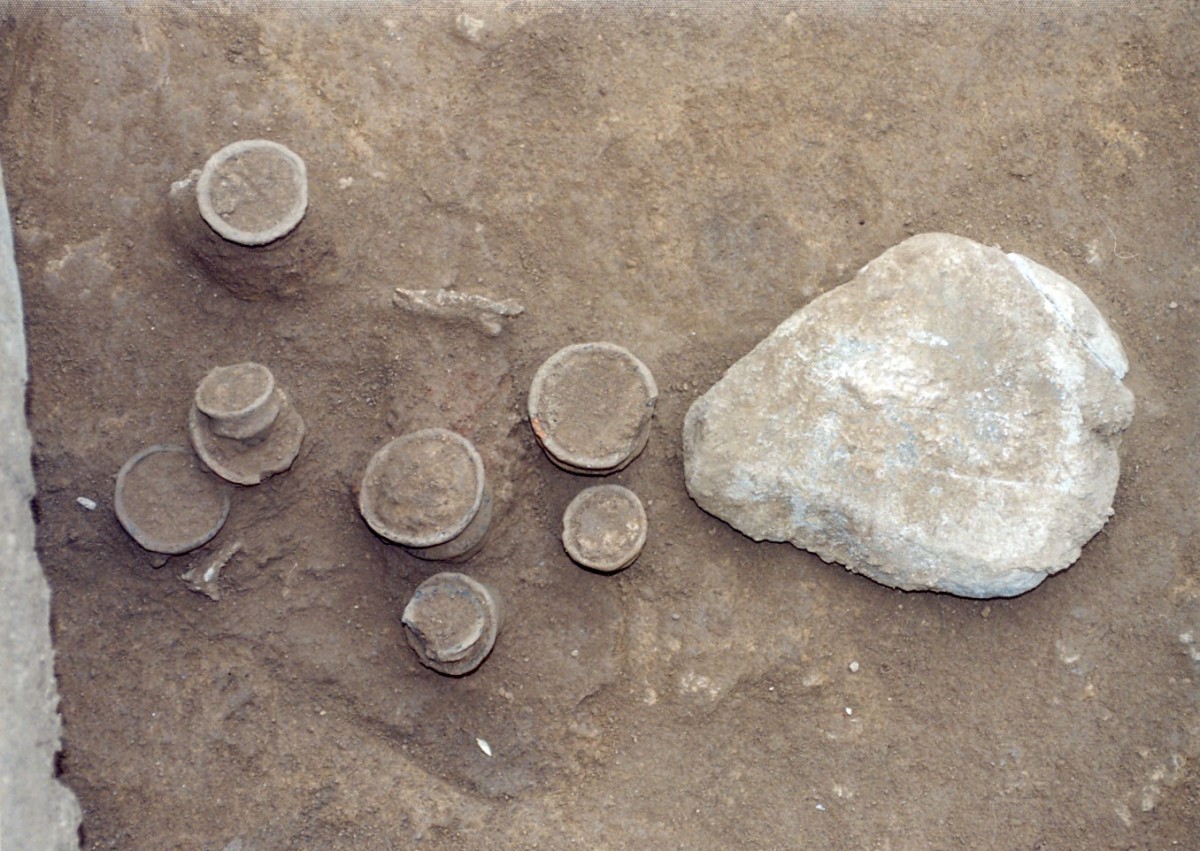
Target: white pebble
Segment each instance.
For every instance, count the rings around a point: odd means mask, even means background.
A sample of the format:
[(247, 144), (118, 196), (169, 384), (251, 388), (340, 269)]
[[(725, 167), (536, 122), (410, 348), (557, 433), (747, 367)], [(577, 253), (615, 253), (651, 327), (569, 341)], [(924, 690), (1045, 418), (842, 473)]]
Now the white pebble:
[(852, 716), (853, 714), (853, 710), (852, 708), (847, 706), (844, 711), (847, 716)]
[(857, 661), (852, 661), (848, 666), (850, 673), (857, 673), (861, 667)]
[(481, 738), (476, 738), (476, 742), (481, 751), (488, 757), (492, 757), (492, 751), (488, 742)]
[(76, 498), (76, 502), (85, 509), (91, 511), (95, 510), (97, 507), (97, 503), (93, 500), (87, 497), (80, 496)]

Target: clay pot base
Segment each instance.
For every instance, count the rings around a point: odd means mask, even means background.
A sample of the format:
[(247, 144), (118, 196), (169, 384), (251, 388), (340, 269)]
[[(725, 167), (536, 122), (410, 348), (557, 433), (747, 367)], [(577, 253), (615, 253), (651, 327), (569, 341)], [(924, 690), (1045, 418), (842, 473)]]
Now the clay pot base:
[(195, 451), (207, 466), (224, 479), (237, 484), (248, 486), (256, 485), (271, 476), (289, 469), (298, 455), (306, 430), (303, 419), (285, 397), (271, 431), (258, 442), (244, 441), (218, 436), (211, 431), (209, 418), (194, 405), (189, 413), (188, 430)]

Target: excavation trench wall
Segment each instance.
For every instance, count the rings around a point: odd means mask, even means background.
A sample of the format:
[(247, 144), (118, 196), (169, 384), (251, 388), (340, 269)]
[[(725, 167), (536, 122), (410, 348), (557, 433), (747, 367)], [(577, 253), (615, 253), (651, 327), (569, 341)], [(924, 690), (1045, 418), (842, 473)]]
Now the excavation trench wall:
[(25, 416), (27, 374), (21, 293), (16, 269), (10, 217), (0, 169), (0, 849), (58, 849), (78, 847), (79, 806), (73, 794), (55, 779), (55, 761), (60, 743), (60, 722), (49, 617), (51, 595), (35, 551), (35, 530), (30, 501), (35, 490), (31, 461), (31, 440)]

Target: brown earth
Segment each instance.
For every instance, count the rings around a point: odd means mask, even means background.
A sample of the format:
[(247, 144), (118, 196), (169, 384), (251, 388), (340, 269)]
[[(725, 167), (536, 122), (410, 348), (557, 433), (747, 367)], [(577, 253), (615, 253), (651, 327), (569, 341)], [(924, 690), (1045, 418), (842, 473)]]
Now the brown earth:
[[(26, 300), (42, 558), (52, 586), (65, 733), (62, 774), (83, 804), (87, 849), (677, 848), (1162, 848), (1200, 845), (1199, 582), (1196, 576), (1200, 298), (1200, 9), (1195, 2), (716, 4), (703, 10), (661, 3), (458, 5), (54, 5), (11, 1), (0, 16), (0, 139)], [(694, 507), (683, 486), (679, 434), (687, 405), (782, 319), (910, 233), (946, 230), (1025, 254), (1078, 282), (1107, 315), (1128, 349), (1138, 412), (1124, 442), (1116, 514), (1073, 567), (1020, 598), (987, 602), (892, 591), (785, 545), (756, 544)], [(478, 445), (497, 497), (492, 538), (464, 570), (500, 591), (507, 619), (492, 656), (470, 677), (449, 679), (423, 668), (405, 642), (399, 615), (417, 583), (438, 570), (374, 536), (357, 513), (353, 491), (372, 453), (394, 435), (429, 425), (457, 429)], [(293, 470), (236, 493), (227, 527), (205, 550), (154, 565), (112, 516), (113, 477), (127, 457), (150, 443), (184, 443), (192, 391), (211, 366), (253, 359), (269, 365), (309, 427)], [(561, 346), (589, 339), (625, 345), (652, 369), (662, 392), (647, 452), (615, 477), (646, 501), (651, 536), (637, 564), (612, 577), (574, 567), (559, 544), (561, 510), (587, 482), (548, 463), (521, 415), (538, 364)], [(308, 163), (310, 208), (294, 237), (324, 246), (289, 286), (235, 299), (171, 227), (168, 188), (237, 138), (274, 138)], [(473, 324), (402, 313), (391, 302), (393, 288), (452, 288), (526, 306), (493, 338)], [(219, 603), (188, 589), (182, 572), (237, 539), (245, 545), (222, 572)], [(455, 25), (464, 7), (485, 26)]]

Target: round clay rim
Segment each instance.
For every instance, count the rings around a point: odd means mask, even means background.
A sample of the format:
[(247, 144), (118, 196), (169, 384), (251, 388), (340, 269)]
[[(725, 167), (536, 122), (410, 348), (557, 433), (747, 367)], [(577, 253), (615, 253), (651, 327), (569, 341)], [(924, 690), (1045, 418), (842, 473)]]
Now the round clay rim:
[[(140, 530), (128, 515), (124, 500), (124, 490), (126, 478), (136, 465), (150, 456), (162, 452), (173, 452), (195, 457), (190, 450), (180, 445), (152, 445), (137, 452), (124, 463), (118, 472), (114, 494), (114, 509), (119, 521), (128, 534), (143, 548), (152, 552), (170, 555), (176, 555), (189, 552), (202, 546), (218, 534), (226, 521), (230, 510), (231, 502), (228, 491), (217, 483), (223, 499), (223, 507), (219, 518), (212, 528), (195, 539), (182, 544), (176, 543), (168, 544), (153, 539)], [(198, 466), (197, 470), (202, 475), (206, 475)]]
[[(308, 202), (307, 173), (304, 161), (294, 152), (280, 143), (262, 139), (236, 141), (222, 148), (210, 157), (204, 165), (197, 183), (196, 192), (200, 213), (209, 226), (221, 236), (229, 241), (248, 246), (265, 245), (286, 235), (297, 226), (305, 214)], [(265, 148), (282, 155), (292, 166), (297, 198), (293, 205), (274, 227), (261, 231), (247, 231), (233, 226), (218, 213), (212, 204), (211, 187), (214, 174), (227, 160), (244, 153)]]
[[(630, 565), (640, 554), (647, 540), (648, 521), (643, 504), (635, 492), (623, 486), (614, 484), (605, 484), (587, 487), (575, 496), (564, 511), (563, 520), (563, 545), (572, 560), (587, 568), (607, 573), (613, 573)], [(640, 531), (634, 543), (622, 554), (621, 558), (605, 562), (600, 562), (584, 557), (575, 546), (575, 537), (572, 533), (577, 516), (591, 499), (601, 494), (602, 491), (617, 494), (633, 506), (640, 521)]]
[[(485, 485), (485, 472), (481, 457), (471, 442), (464, 437), (448, 429), (440, 428), (429, 428), (409, 433), (393, 439), (378, 450), (372, 457), (361, 480), (359, 503), (360, 512), (372, 530), (387, 540), (405, 547), (425, 548), (440, 545), (452, 540), (462, 534), (477, 514), (483, 501)], [(403, 539), (390, 530), (376, 514), (368, 499), (368, 491), (366, 484), (377, 467), (385, 462), (393, 447), (430, 438), (448, 439), (465, 449), (475, 471), (475, 493), (470, 506), (459, 521), (439, 532), (422, 537)]]
[(652, 413), (658, 397), (658, 388), (650, 371), (633, 353), (621, 346), (607, 342), (590, 342), (569, 345), (561, 349), (545, 360), (535, 373), (528, 398), (528, 413), (536, 438), (553, 457), (582, 471), (606, 471), (613, 470), (634, 455), (641, 441), (641, 433), (634, 437), (627, 448), (599, 457), (586, 456), (566, 450), (543, 425), (539, 412), (546, 382), (551, 374), (563, 363), (578, 353), (599, 351), (614, 355), (633, 365), (646, 391), (646, 404)]
[[(499, 600), (489, 587), (465, 574), (454, 571), (445, 571), (431, 576), (419, 585), (414, 593), (414, 598), (423, 585), (449, 583), (466, 587), (482, 600), (485, 617), (485, 623), (479, 638), (460, 659), (439, 662), (422, 653), (417, 654), (424, 665), (439, 673), (450, 676), (462, 676), (472, 672), (482, 664), (492, 652), (502, 625), (503, 615)], [(411, 629), (402, 615), (402, 623), (411, 647)], [(406, 610), (412, 601), (410, 597)]]
[(433, 660), (442, 664), (462, 662), (486, 638), (492, 621), (490, 602), (486, 593), (480, 593), (479, 583), (471, 583), (465, 575), (452, 572), (442, 572), (426, 580), (419, 585), (406, 605), (402, 617), (402, 622), (406, 628), (412, 629), (409, 612), (422, 594), (429, 595), (435, 593), (460, 594), (467, 596), (483, 616), (468, 629), (469, 641), (457, 642), (453, 651), (446, 656)]
[[(270, 399), (275, 390), (276, 383), (272, 371), (264, 365), (250, 360), (232, 365), (213, 367), (201, 380), (196, 389), (194, 396), (195, 407), (211, 419), (235, 419), (247, 416), (262, 408)], [(217, 372), (247, 366), (253, 367), (265, 373), (267, 378), (267, 387), (264, 393), (260, 394), (256, 399), (242, 408), (232, 411), (222, 411), (214, 412), (207, 409), (201, 402), (201, 390), (212, 375)]]

